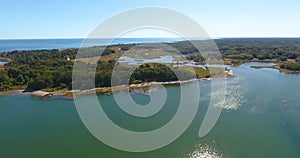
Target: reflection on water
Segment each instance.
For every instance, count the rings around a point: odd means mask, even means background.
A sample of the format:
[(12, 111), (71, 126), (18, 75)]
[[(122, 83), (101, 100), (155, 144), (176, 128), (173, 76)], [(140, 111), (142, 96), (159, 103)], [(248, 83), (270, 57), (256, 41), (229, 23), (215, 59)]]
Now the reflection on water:
[(205, 144), (204, 145), (198, 144), (193, 150), (192, 152), (187, 154), (186, 158), (223, 158), (223, 156), (221, 152), (222, 151), (219, 151), (212, 146)]
[(241, 84), (241, 79), (239, 78), (235, 78), (237, 79), (228, 80), (226, 86), (225, 102), (221, 104), (215, 105), (221, 107), (224, 109), (229, 110), (238, 110), (240, 106), (242, 106), (245, 100), (244, 98), (247, 92), (247, 88), (245, 88), (245, 85)]
[[(245, 96), (248, 94), (249, 88), (247, 88), (247, 85), (243, 84), (242, 84), (244, 79), (240, 77), (238, 77), (231, 79), (227, 79), (226, 84), (226, 91), (218, 91), (212, 92), (204, 90), (209, 88), (210, 87), (206, 86), (206, 83), (201, 83), (201, 82), (205, 82), (207, 81), (202, 81), (201, 80), (200, 85), (204, 88), (203, 89), (201, 93), (205, 93), (201, 100), (209, 101), (210, 98), (216, 98), (224, 96), (223, 92), (224, 94), (225, 92), (225, 100), (214, 105), (212, 106), (220, 107), (226, 110), (238, 110), (243, 104), (246, 100)], [(218, 82), (218, 80), (214, 81), (217, 82)]]
[(161, 58), (146, 59), (142, 58), (142, 59), (137, 58), (133, 58), (126, 56), (121, 56), (118, 60), (118, 62), (132, 64), (132, 65), (136, 64), (153, 63), (174, 63), (175, 61), (173, 57), (174, 56), (168, 55), (164, 56), (159, 57)]

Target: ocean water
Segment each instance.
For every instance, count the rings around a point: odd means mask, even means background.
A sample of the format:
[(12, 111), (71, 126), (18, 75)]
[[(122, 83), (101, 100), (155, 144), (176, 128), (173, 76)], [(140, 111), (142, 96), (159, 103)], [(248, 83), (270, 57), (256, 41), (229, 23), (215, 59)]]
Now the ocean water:
[[(110, 147), (102, 143), (90, 134), (81, 121), (78, 115), (73, 101), (57, 99), (42, 99), (24, 95), (18, 95), (0, 96), (0, 157), (11, 157), (36, 158), (40, 157), (59, 158), (71, 157), (75, 158), (90, 157), (129, 158), (155, 158), (159, 157), (168, 158), (240, 158), (300, 158), (300, 152), (300, 92), (299, 75), (287, 75), (272, 69), (251, 69), (250, 65), (269, 65), (264, 63), (247, 63), (237, 67), (231, 67), (236, 77), (234, 78), (226, 79), (227, 85), (226, 101), (223, 106), (224, 109), (218, 122), (209, 134), (203, 138), (198, 138), (198, 132), (209, 102), (211, 81), (199, 81), (201, 93), (200, 106), (192, 123), (185, 133), (174, 142), (163, 148), (151, 152), (139, 153), (124, 152)], [(114, 123), (128, 130), (141, 131), (149, 131), (163, 126), (170, 121), (178, 109), (181, 88), (177, 86), (166, 86), (168, 96), (164, 107), (155, 116), (148, 118), (138, 118), (127, 114), (118, 107), (112, 95), (97, 95), (105, 112)], [(149, 97), (144, 95), (133, 95), (134, 100), (142, 104), (149, 102)], [(82, 96), (87, 99), (92, 96)]]
[[(0, 40), (0, 53), (3, 52), (11, 51), (16, 50), (27, 50), (48, 49), (55, 49), (74, 48), (79, 48), (84, 40), (85, 39), (27, 39), (21, 40), (23, 39), (15, 39), (17, 40), (12, 39), (14, 40)], [(166, 42), (182, 41), (181, 40), (183, 39), (179, 38), (118, 38), (114, 40), (110, 39), (87, 39), (87, 43), (89, 44), (84, 45), (84, 47), (97, 46), (101, 46), (109, 42), (112, 44), (116, 44), (145, 43)]]

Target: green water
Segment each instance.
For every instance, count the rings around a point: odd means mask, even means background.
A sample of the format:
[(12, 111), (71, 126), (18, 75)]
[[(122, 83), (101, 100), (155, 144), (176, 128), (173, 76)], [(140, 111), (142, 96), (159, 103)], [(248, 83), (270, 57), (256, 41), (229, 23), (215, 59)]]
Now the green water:
[[(61, 158), (70, 157), (77, 158), (88, 157), (111, 158), (154, 158), (158, 157), (171, 158), (189, 158), (193, 154), (207, 150), (227, 158), (264, 158), (268, 157), (277, 158), (300, 158), (300, 92), (299, 75), (286, 75), (271, 69), (252, 70), (249, 65), (262, 65), (262, 63), (248, 63), (238, 67), (232, 68), (237, 77), (227, 80), (227, 103), (223, 106), (228, 108), (223, 111), (220, 118), (211, 132), (204, 138), (198, 138), (198, 132), (209, 102), (210, 81), (200, 81), (201, 97), (200, 106), (193, 122), (186, 132), (174, 142), (167, 146), (158, 150), (142, 153), (133, 153), (116, 150), (102, 143), (92, 136), (82, 123), (78, 115), (73, 101), (58, 99), (45, 100), (24, 95), (0, 96), (0, 158), (37, 158), (41, 157), (48, 158)], [(159, 113), (149, 118), (137, 118), (124, 113), (117, 105), (112, 96), (108, 95), (98, 95), (99, 100), (110, 119), (118, 125), (126, 129), (136, 131), (149, 131), (163, 126), (171, 120), (177, 110), (180, 96), (180, 87), (176, 86), (167, 86), (168, 97), (165, 105)], [(149, 103), (149, 97), (142, 95), (133, 95), (136, 102), (143, 104)]]

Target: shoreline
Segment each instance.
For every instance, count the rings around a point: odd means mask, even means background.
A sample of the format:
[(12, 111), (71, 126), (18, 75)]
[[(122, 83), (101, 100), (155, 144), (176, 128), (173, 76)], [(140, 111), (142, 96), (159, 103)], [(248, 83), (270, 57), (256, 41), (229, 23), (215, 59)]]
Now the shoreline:
[[(213, 78), (193, 78), (192, 79), (180, 81), (155, 82), (147, 82), (138, 84), (122, 85), (115, 86), (109, 87), (99, 87), (91, 89), (85, 90), (59, 90), (52, 92), (47, 92), (42, 90), (32, 91), (26, 91), (25, 89), (19, 90), (13, 90), (2, 92), (0, 92), (0, 96), (4, 96), (17, 94), (21, 94), (28, 95), (45, 99), (54, 98), (70, 99), (73, 100), (78, 96), (93, 94), (97, 93), (100, 94), (100, 93), (108, 95), (125, 90), (130, 90), (128, 91), (134, 94), (141, 94), (150, 95), (152, 91), (150, 86), (167, 85), (178, 85), (183, 84), (200, 81), (209, 81)], [(230, 69), (225, 69), (224, 74), (225, 78), (233, 78), (234, 76), (233, 71)], [(217, 76), (213, 79), (223, 78), (223, 77)]]
[(280, 68), (280, 67), (276, 62), (276, 65), (270, 66), (251, 66), (251, 68), (256, 69), (273, 69), (277, 70), (282, 73), (287, 74), (300, 74), (300, 71), (291, 70)]
[[(100, 87), (87, 90), (70, 90), (68, 91), (60, 90), (53, 92), (48, 92), (40, 90), (35, 91), (31, 91), (29, 92), (25, 90), (13, 90), (4, 92), (0, 92), (0, 96), (4, 96), (18, 94), (31, 95), (29, 96), (37, 97), (45, 99), (54, 98), (58, 98), (69, 99), (74, 100), (76, 97), (86, 95), (95, 94), (103, 94), (110, 95), (114, 93), (126, 90), (134, 94), (141, 94), (150, 95), (152, 91), (151, 86), (165, 85), (168, 86), (184, 84), (201, 81), (209, 81), (212, 79), (210, 78), (196, 78), (188, 80), (180, 81), (158, 82), (151, 82), (138, 84), (122, 85), (110, 87)], [(225, 78), (235, 77), (233, 76), (229, 76)]]
[[(156, 82), (147, 82), (138, 84), (122, 85), (115, 86), (111, 87), (99, 87), (91, 89), (85, 90), (59, 90), (51, 92), (43, 91), (44, 90), (31, 91), (27, 91), (23, 89), (19, 90), (12, 90), (1, 92), (0, 91), (0, 96), (4, 96), (18, 94), (31, 95), (29, 96), (37, 97), (45, 99), (54, 98), (58, 98), (74, 100), (76, 97), (86, 95), (95, 94), (103, 94), (110, 95), (114, 93), (126, 90), (133, 94), (139, 94), (150, 95), (152, 91), (151, 86), (164, 85), (170, 85), (168, 86), (184, 84), (199, 81), (208, 81), (212, 79), (210, 78), (194, 78), (189, 80), (179, 81)], [(285, 74), (300, 73), (300, 71), (292, 71), (284, 69), (281, 69), (276, 62), (272, 61), (269, 61), (265, 63), (270, 63), (271, 62), (277, 64), (273, 66), (251, 66), (251, 68), (258, 69), (267, 68), (276, 69)], [(224, 71), (224, 72), (226, 76), (225, 78), (230, 78), (235, 77), (232, 70), (228, 69)], [(220, 78), (224, 78), (222, 77), (214, 77), (214, 79)], [(247, 61), (243, 63), (254, 62), (252, 61)], [(265, 61), (261, 61), (259, 62), (263, 62)]]

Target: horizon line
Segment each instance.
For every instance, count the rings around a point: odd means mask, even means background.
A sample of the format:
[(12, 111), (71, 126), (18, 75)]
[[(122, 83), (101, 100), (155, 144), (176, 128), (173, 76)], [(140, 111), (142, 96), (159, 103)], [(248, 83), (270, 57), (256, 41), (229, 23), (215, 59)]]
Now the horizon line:
[[(67, 39), (114, 39), (112, 38), (93, 38), (75, 37), (58, 37), (56, 38), (0, 38), (0, 40), (50, 40)], [(254, 37), (209, 37), (212, 39), (246, 39), (258, 39), (271, 38), (278, 39), (282, 38), (289, 39), (296, 38), (300, 38), (300, 36), (298, 37), (291, 37), (293, 36), (287, 37), (283, 37), (285, 36), (279, 37), (281, 36), (275, 37), (268, 36), (264, 37), (258, 36), (257, 37), (253, 36)], [(120, 37), (115, 39), (126, 39), (130, 38), (139, 39), (151, 39), (149, 38), (156, 39), (177, 39), (181, 39), (181, 37)], [(193, 38), (204, 38), (202, 37), (190, 37)]]

